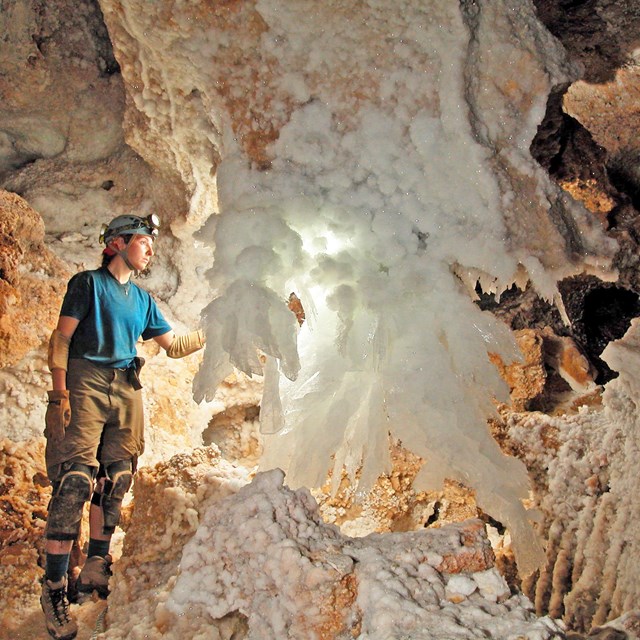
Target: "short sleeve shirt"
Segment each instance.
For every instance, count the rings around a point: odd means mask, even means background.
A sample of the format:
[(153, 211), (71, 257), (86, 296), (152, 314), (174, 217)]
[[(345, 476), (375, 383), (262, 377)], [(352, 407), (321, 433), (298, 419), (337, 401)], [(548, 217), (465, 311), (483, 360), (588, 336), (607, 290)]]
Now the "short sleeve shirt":
[(99, 269), (81, 272), (70, 278), (60, 315), (73, 317), (80, 322), (71, 339), (69, 358), (82, 358), (107, 367), (128, 367), (136, 356), (136, 343), (141, 336), (144, 341), (171, 331), (171, 327), (164, 318), (150, 294), (132, 282), (123, 285), (104, 267)]

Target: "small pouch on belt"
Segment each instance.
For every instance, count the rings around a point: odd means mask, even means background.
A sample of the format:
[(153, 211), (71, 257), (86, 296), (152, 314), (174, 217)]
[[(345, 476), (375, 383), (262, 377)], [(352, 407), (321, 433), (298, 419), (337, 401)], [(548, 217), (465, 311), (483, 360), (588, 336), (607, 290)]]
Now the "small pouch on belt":
[(132, 363), (127, 372), (129, 382), (136, 391), (142, 389), (142, 385), (140, 381), (139, 373), (145, 363), (145, 359), (140, 357), (135, 357)]

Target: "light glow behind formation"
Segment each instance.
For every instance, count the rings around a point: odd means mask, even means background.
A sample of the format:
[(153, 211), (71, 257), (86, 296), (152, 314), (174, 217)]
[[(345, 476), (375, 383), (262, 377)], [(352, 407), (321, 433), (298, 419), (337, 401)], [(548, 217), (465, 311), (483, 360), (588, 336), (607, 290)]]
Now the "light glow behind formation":
[[(527, 179), (542, 197), (551, 190), (528, 150), (546, 101), (540, 90), (550, 79), (531, 52), (544, 45), (539, 57), (547, 56), (551, 47), (533, 13), (514, 0), (483, 4), (475, 24), (458, 3), (365, 3), (363, 24), (345, 24), (332, 2), (315, 4), (312, 16), (302, 3), (279, 3), (261, 0), (256, 5), (271, 34), (282, 34), (281, 46), (272, 48), (264, 38), (265, 54), (296, 76), (295, 95), (307, 94), (285, 120), (269, 150), (273, 159), (268, 170), (253, 169), (231, 135), (217, 175), (221, 215), (202, 232), (217, 249), (210, 283), (221, 293), (204, 312), (208, 348), (193, 388), (196, 399), (209, 398), (234, 365), (249, 374), (266, 374), (261, 419), (266, 438), (262, 468), (282, 467), (290, 486), (320, 486), (331, 469), (336, 480), (344, 469), (362, 491), (390, 469), (389, 435), (426, 461), (416, 481), (417, 488), (440, 487), (447, 476), (476, 489), (479, 506), (510, 528), (523, 572), (536, 568), (543, 555), (520, 501), (528, 495), (528, 480), (523, 464), (502, 454), (486, 427), (496, 399), (507, 399), (508, 390), (487, 356), (490, 351), (510, 362), (518, 356), (512, 334), (501, 322), (477, 309), (453, 269), (488, 274), (498, 289), (513, 282), (521, 262), (532, 258), (508, 242), (505, 220), (520, 200), (511, 185)], [(511, 70), (492, 51), (492, 28), (517, 9), (519, 18), (500, 49), (530, 72), (510, 78)], [(309, 321), (300, 329), (285, 302), (292, 290), (301, 298)], [(503, 85), (513, 81), (524, 97), (515, 104)], [(480, 94), (468, 82), (478, 76), (487, 79)], [(269, 356), (265, 372), (255, 355), (257, 348)]]

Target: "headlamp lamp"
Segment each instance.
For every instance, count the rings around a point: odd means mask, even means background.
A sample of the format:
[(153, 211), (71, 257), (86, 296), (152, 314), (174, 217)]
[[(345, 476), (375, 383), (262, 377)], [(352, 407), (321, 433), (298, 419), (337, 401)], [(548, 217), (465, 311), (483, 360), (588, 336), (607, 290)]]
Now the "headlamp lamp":
[(103, 223), (101, 227), (99, 238), (99, 243), (102, 244), (106, 244), (105, 237), (107, 231), (109, 227), (106, 223)]
[(144, 226), (148, 227), (151, 232), (154, 236), (158, 234), (158, 230), (160, 226), (160, 219), (158, 215), (153, 213), (141, 219), (144, 224)]

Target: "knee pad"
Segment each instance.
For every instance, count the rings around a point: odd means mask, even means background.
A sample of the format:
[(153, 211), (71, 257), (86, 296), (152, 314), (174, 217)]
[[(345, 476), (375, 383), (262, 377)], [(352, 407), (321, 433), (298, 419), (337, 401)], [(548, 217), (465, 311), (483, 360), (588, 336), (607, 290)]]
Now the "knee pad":
[(96, 470), (92, 467), (79, 463), (71, 463), (63, 466), (63, 474), (53, 484), (53, 493), (49, 503), (45, 537), (54, 540), (73, 540), (78, 537), (82, 520), (84, 504), (90, 497), (93, 490), (93, 481)]
[(92, 499), (92, 503), (100, 506), (102, 510), (104, 523), (103, 528), (103, 534), (107, 535), (113, 533), (120, 519), (122, 500), (131, 486), (133, 478), (132, 465), (131, 460), (115, 462), (105, 467), (105, 471), (106, 475), (104, 479), (101, 493), (95, 493)]

